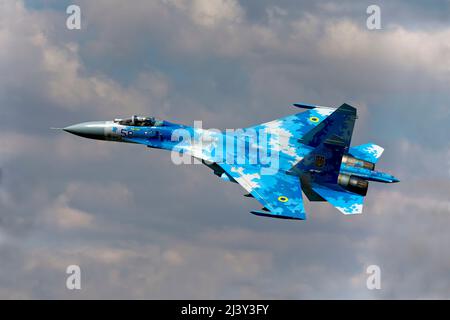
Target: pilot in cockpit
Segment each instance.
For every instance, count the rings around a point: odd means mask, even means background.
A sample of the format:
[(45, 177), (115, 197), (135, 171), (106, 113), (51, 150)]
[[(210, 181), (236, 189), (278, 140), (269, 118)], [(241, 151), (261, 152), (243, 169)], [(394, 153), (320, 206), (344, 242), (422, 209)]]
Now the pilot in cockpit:
[(116, 119), (113, 121), (122, 125), (131, 126), (146, 127), (161, 126), (163, 125), (163, 121), (157, 120), (153, 117), (146, 117), (134, 115), (130, 118), (122, 119)]

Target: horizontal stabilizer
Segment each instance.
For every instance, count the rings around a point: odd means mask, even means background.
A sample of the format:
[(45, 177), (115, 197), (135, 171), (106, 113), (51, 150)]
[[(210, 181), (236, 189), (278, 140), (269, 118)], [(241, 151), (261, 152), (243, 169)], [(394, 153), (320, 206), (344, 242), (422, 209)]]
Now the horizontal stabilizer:
[(358, 159), (364, 160), (375, 164), (381, 156), (384, 150), (382, 147), (372, 143), (367, 143), (367, 144), (351, 147), (349, 150), (349, 154)]
[(327, 186), (325, 185), (313, 184), (311, 188), (327, 201), (335, 207), (344, 214), (358, 214), (362, 213), (363, 203), (364, 197), (360, 195), (347, 191), (343, 189), (337, 185)]

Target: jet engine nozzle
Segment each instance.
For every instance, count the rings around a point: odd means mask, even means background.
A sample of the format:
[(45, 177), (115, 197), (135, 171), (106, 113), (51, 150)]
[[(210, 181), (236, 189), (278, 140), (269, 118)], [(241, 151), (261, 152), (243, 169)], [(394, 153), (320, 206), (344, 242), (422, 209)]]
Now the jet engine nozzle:
[(375, 168), (375, 164), (364, 160), (358, 159), (354, 157), (347, 154), (342, 156), (342, 163), (347, 165), (350, 166), (363, 168), (371, 170), (374, 170)]
[(348, 190), (353, 192), (364, 196), (367, 194), (368, 186), (368, 181), (352, 175), (343, 174), (339, 174), (338, 179), (338, 184)]

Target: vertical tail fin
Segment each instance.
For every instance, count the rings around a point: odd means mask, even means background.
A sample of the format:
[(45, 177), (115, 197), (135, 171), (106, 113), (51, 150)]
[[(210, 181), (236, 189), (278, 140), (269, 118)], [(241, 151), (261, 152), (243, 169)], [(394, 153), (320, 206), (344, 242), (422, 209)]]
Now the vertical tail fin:
[(291, 172), (300, 176), (306, 173), (311, 173), (314, 182), (336, 184), (343, 156), (348, 150), (350, 144), (356, 117), (356, 109), (348, 104), (343, 104), (331, 114), (320, 124), (305, 135), (302, 139), (302, 143), (316, 148), (292, 168)]

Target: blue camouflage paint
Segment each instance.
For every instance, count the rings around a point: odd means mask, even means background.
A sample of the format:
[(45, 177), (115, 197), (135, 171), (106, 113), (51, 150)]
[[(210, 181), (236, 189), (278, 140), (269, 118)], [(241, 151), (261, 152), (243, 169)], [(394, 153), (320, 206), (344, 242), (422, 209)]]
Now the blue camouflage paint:
[[(313, 201), (327, 201), (345, 214), (356, 214), (362, 212), (364, 195), (367, 190), (367, 181), (390, 182), (398, 182), (396, 178), (389, 174), (373, 170), (374, 166), (384, 149), (372, 143), (359, 146), (350, 147), (354, 124), (356, 117), (356, 109), (346, 104), (338, 108), (332, 108), (300, 104), (295, 105), (308, 110), (303, 112), (258, 125), (234, 131), (225, 131), (211, 130), (177, 124), (148, 117), (134, 117), (127, 119), (114, 121), (85, 123), (68, 127), (63, 130), (80, 136), (97, 139), (142, 144), (152, 148), (169, 150), (181, 155), (187, 155), (200, 160), (209, 167), (222, 179), (240, 184), (248, 193), (262, 204), (263, 208), (251, 212), (257, 215), (289, 219), (305, 220), (306, 216), (303, 204), (302, 190), (309, 189), (308, 198)], [(351, 163), (343, 163), (343, 156), (357, 158)]]
[(349, 153), (350, 154), (356, 158), (360, 159), (365, 160), (372, 163), (376, 163), (382, 154), (384, 150), (383, 148), (377, 145), (372, 143), (362, 145), (353, 147), (350, 148)]
[(349, 192), (336, 185), (329, 186), (314, 184), (312, 189), (315, 191), (327, 201), (335, 207), (344, 214), (358, 214), (362, 213), (363, 201), (364, 197), (360, 195)]

